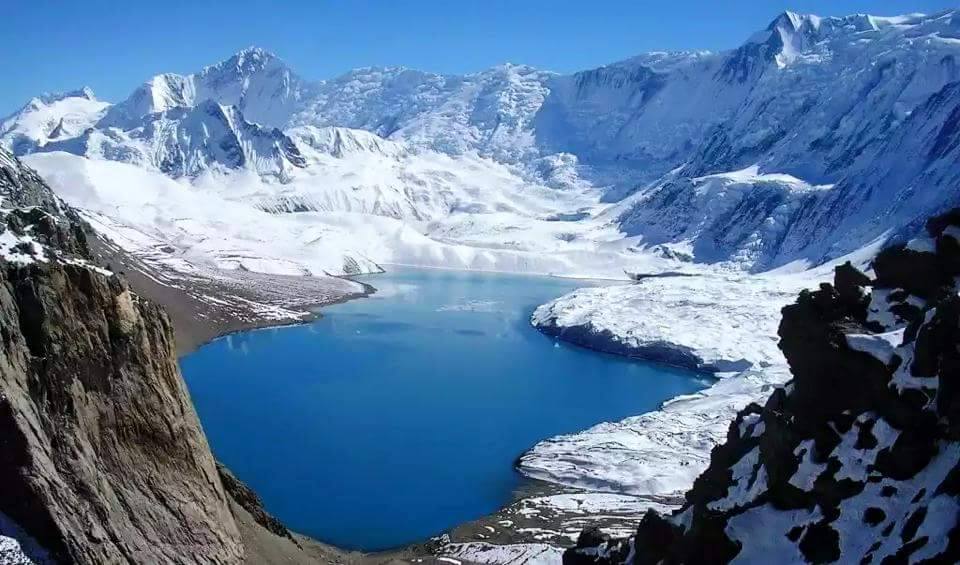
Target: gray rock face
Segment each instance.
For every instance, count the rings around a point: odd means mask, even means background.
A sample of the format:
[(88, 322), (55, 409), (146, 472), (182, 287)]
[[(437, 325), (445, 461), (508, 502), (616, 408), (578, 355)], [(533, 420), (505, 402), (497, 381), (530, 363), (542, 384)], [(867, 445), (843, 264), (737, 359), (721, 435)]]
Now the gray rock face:
[(81, 228), (74, 215), (54, 197), (38, 177), (7, 154), (0, 154), (0, 186), (7, 205), (37, 205), (4, 213), (0, 236), (21, 242), (10, 248), (0, 245), (0, 479), (0, 510), (40, 543), (58, 561), (84, 563), (239, 562), (245, 553), (222, 482), (176, 363), (172, 328), (164, 311), (134, 295), (123, 278), (89, 267)]
[(162, 310), (135, 297), (121, 278), (104, 276), (80, 265), (7, 266), (0, 274), (0, 323), (2, 338), (0, 361), (0, 425), (4, 439), (3, 459), (0, 463), (0, 508), (55, 554), (67, 560), (86, 563), (174, 561), (188, 555), (198, 562), (228, 562), (240, 559), (243, 550), (215, 464), (176, 365), (171, 326)]

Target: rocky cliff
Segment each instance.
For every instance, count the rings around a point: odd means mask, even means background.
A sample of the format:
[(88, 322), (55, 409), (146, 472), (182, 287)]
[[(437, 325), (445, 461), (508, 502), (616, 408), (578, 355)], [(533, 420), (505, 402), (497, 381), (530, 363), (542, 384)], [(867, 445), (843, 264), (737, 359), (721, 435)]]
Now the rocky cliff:
[(116, 563), (230, 563), (243, 561), (246, 549), (234, 514), (239, 506), (280, 536), (291, 538), (288, 531), (261, 511), (258, 498), (231, 477), (233, 491), (244, 494), (244, 501), (230, 500), (175, 361), (173, 330), (164, 311), (134, 294), (122, 277), (92, 265), (82, 223), (75, 212), (60, 202), (34, 172), (0, 149), (0, 445), (0, 538), (17, 538), (25, 554), (0, 543), (0, 560), (31, 559), (38, 562)]
[(836, 270), (834, 283), (801, 294), (795, 304), (785, 307), (779, 331), (782, 348), (795, 379), (774, 392), (764, 406), (750, 405), (731, 423), (725, 444), (714, 449), (709, 468), (697, 479), (682, 508), (667, 517), (648, 511), (633, 538), (613, 540), (596, 530), (587, 530), (564, 556), (564, 563), (804, 563), (954, 563), (960, 559), (960, 331), (960, 300), (956, 278), (960, 273), (960, 209), (929, 220), (926, 237), (884, 250), (873, 262), (871, 277), (846, 264)]

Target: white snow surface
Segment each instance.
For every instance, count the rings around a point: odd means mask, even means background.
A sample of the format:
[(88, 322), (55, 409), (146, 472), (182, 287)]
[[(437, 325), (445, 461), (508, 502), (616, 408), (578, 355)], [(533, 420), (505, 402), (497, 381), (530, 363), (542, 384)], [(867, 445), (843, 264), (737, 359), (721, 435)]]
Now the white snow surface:
[(289, 183), (278, 183), (246, 171), (222, 173), (211, 172), (192, 179), (172, 179), (158, 172), (125, 163), (85, 158), (62, 152), (32, 154), (24, 158), (70, 204), (87, 212), (96, 228), (130, 252), (178, 271), (186, 261), (274, 274), (337, 275), (379, 271), (379, 265), (390, 264), (577, 276), (623, 277), (622, 267), (643, 271), (673, 268), (673, 263), (646, 253), (630, 252), (631, 241), (623, 240), (615, 228), (600, 223), (551, 221), (547, 217), (559, 210), (577, 209), (597, 200), (591, 192), (559, 192), (543, 186), (524, 184), (505, 166), (479, 157), (452, 157), (434, 152), (398, 162), (391, 157), (366, 152), (346, 159), (307, 153), (319, 167), (298, 172)]
[(777, 556), (777, 563), (802, 565), (808, 563), (795, 544), (791, 543), (785, 534), (793, 527), (815, 522), (822, 517), (818, 508), (813, 511), (804, 510), (781, 511), (774, 508), (769, 503), (751, 511), (731, 518), (726, 528), (726, 532), (730, 539), (742, 542), (744, 550), (735, 557), (734, 563), (764, 565), (769, 563), (772, 555)]
[(644, 495), (679, 496), (691, 487), (694, 480), (708, 466), (711, 449), (723, 441), (730, 423), (738, 411), (750, 403), (764, 400), (774, 388), (789, 379), (789, 374), (783, 367), (772, 367), (762, 371), (749, 370), (719, 381), (699, 393), (674, 399), (658, 410), (616, 422), (605, 422), (578, 433), (551, 438), (538, 443), (521, 457), (518, 468), (526, 475), (539, 479), (598, 492)]
[(623, 494), (589, 492), (585, 493), (564, 493), (523, 499), (522, 506), (540, 512), (545, 510), (573, 514), (597, 515), (614, 510), (620, 513), (631, 513), (640, 516), (650, 508), (662, 513), (669, 511), (672, 507), (652, 500)]
[(708, 466), (711, 448), (722, 442), (736, 413), (751, 402), (763, 402), (776, 386), (782, 386), (791, 376), (776, 342), (781, 308), (795, 300), (799, 291), (828, 279), (832, 263), (819, 269), (796, 274), (749, 276), (704, 272), (698, 276), (673, 276), (643, 279), (640, 283), (578, 290), (538, 308), (530, 321), (535, 325), (568, 327), (585, 326), (604, 333), (603, 338), (636, 347), (650, 344), (687, 352), (700, 360), (699, 370), (712, 370), (716, 379), (700, 392), (666, 401), (660, 410), (614, 422), (601, 423), (585, 431), (541, 441), (521, 457), (519, 467), (523, 473), (536, 478), (591, 491), (679, 497), (692, 486), (693, 480)]
[(454, 565), (458, 565), (462, 561), (506, 565), (555, 565), (561, 562), (563, 548), (548, 544), (536, 543), (497, 545), (483, 542), (447, 544), (442, 550), (440, 559), (446, 558)]
[(852, 349), (866, 353), (874, 357), (885, 364), (889, 364), (893, 357), (895, 349), (902, 343), (904, 334), (905, 328), (900, 328), (895, 330), (878, 334), (848, 334), (845, 336), (848, 346)]
[(750, 368), (759, 369), (785, 363), (777, 344), (777, 332), (780, 308), (795, 299), (797, 292), (810, 283), (803, 277), (727, 275), (703, 274), (691, 276), (668, 276), (644, 279), (637, 284), (580, 289), (537, 308), (531, 321), (535, 326), (588, 327), (595, 333), (610, 333), (610, 338), (630, 349), (661, 347), (688, 353), (697, 360), (694, 368), (718, 372), (740, 371)]

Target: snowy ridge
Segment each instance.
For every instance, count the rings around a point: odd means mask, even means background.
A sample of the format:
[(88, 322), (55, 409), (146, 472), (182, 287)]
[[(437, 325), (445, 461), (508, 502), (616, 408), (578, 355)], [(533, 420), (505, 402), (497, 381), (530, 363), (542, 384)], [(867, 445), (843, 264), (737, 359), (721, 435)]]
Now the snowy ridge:
[(802, 180), (787, 174), (760, 173), (757, 164), (742, 170), (690, 178), (680, 177), (666, 181), (655, 190), (632, 196), (615, 207), (623, 212), (619, 219), (621, 227), (628, 233), (643, 233), (643, 242), (655, 246), (663, 245), (690, 258), (709, 263), (725, 261), (749, 269), (767, 265), (770, 257), (778, 253), (778, 248), (797, 215), (808, 200), (832, 189), (833, 185), (813, 186)]
[[(241, 171), (289, 182), (301, 177), (361, 178), (358, 195), (280, 194), (261, 198), (262, 209), (343, 211), (425, 221), (460, 213), (478, 216), (512, 210), (477, 194), (467, 202), (447, 189), (464, 178), (434, 182), (387, 163), (396, 158), (410, 165), (446, 154), (460, 173), (481, 161), (487, 170), (499, 168), (514, 188), (507, 201), (537, 185), (584, 195), (575, 210), (559, 206), (539, 217), (581, 218), (587, 224), (559, 237), (577, 237), (586, 232), (598, 243), (617, 231), (624, 248), (652, 249), (675, 258), (760, 271), (799, 261), (812, 265), (847, 254), (883, 236), (897, 240), (913, 236), (926, 216), (957, 204), (954, 111), (958, 103), (960, 18), (954, 10), (933, 15), (820, 17), (786, 12), (734, 50), (719, 52), (657, 52), (565, 76), (510, 63), (461, 77), (400, 68), (364, 68), (326, 81), (306, 82), (268, 51), (251, 47), (191, 75), (157, 74), (116, 106), (93, 105), (84, 93), (37, 101), (44, 111), (20, 112), (4, 121), (0, 142), (18, 152), (61, 151), (155, 169), (171, 176), (197, 178), (211, 171)], [(375, 186), (366, 183), (368, 160), (348, 158), (360, 154), (382, 156)], [(497, 242), (532, 247), (526, 235), (520, 242)], [(463, 229), (443, 227), (443, 238)], [(475, 247), (485, 237), (459, 241)], [(422, 224), (411, 227), (432, 238)], [(68, 101), (81, 109), (59, 108)], [(338, 157), (337, 164), (315, 155)]]

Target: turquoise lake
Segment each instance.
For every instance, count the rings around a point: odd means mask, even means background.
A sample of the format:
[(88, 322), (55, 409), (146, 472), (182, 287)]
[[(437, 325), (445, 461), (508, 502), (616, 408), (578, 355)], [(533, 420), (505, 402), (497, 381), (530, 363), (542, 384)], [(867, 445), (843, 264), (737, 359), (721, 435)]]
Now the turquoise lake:
[(180, 365), (215, 455), (262, 496), (266, 507), (292, 529), (340, 547), (373, 551), (414, 543), (495, 511), (509, 502), (524, 478), (513, 469), (516, 458), (539, 440), (655, 409), (663, 400), (703, 388), (703, 378), (687, 371), (605, 355), (561, 343), (538, 332), (528, 322), (534, 307), (591, 282), (542, 277), (395, 268), (389, 274), (361, 277), (379, 290), (374, 296), (324, 308), (322, 318), (309, 324), (239, 333), (214, 341), (182, 359)]

